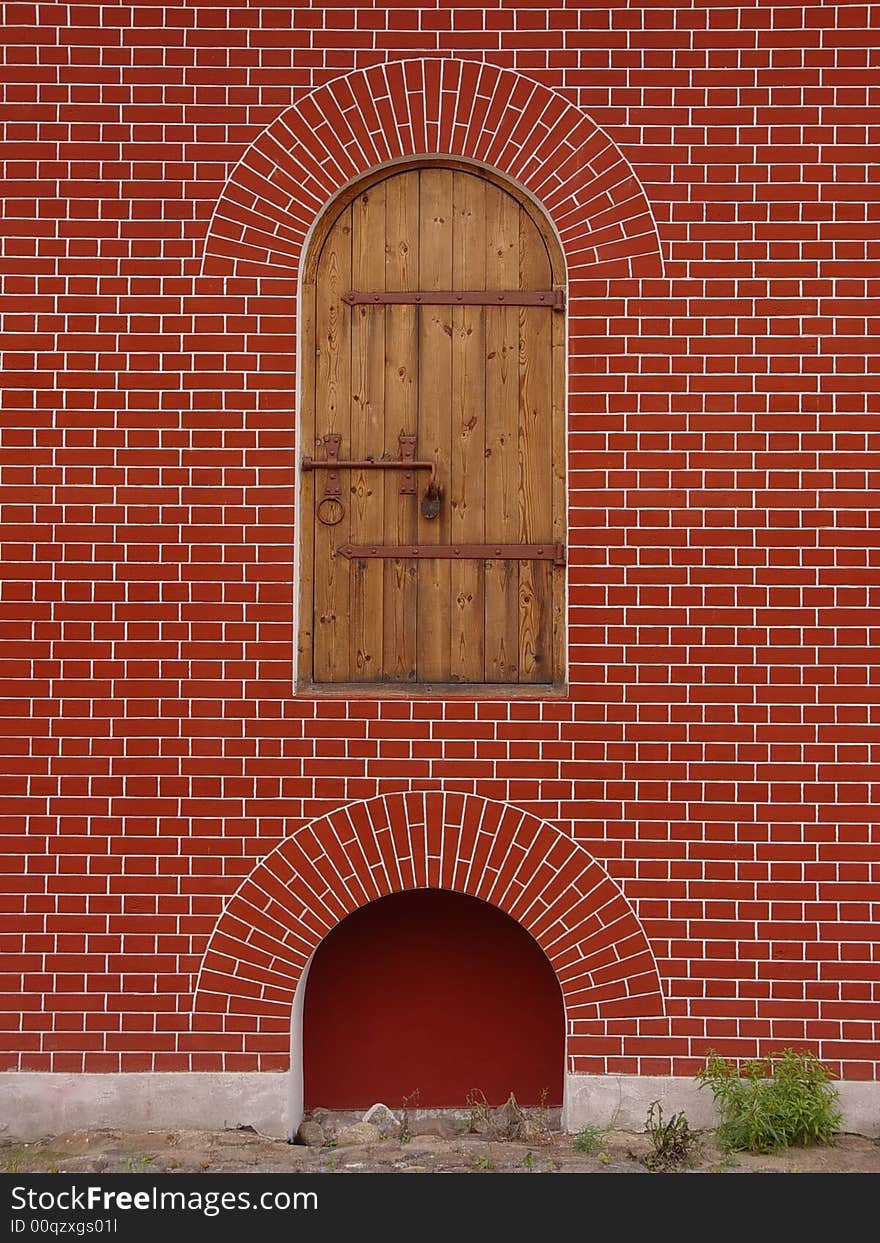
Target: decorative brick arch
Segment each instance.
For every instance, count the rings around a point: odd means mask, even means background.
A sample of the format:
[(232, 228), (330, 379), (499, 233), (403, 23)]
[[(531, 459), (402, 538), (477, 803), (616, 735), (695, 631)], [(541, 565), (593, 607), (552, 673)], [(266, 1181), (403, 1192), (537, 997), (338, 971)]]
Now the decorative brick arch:
[(278, 275), (298, 272), (304, 242), (313, 223), (336, 192), (374, 167), (409, 157), (441, 155), (468, 159), (493, 167), (526, 189), (544, 207), (558, 230), (572, 280), (661, 276), (662, 260), (656, 225), (641, 185), (618, 147), (589, 117), (552, 90), (516, 72), (479, 63), (428, 58), (385, 64), (334, 79), (286, 110), (256, 138), (233, 171), (218, 202), (206, 236), (203, 270), (207, 275)]
[(194, 1004), (200, 1029), (235, 1034), (239, 1051), (272, 1055), (287, 1053), (294, 994), (303, 971), (322, 938), (347, 915), (369, 902), (392, 893), (417, 888), (441, 888), (469, 894), (495, 905), (520, 923), (542, 947), (560, 982), (570, 1033), (580, 1020), (637, 1018), (663, 1015), (663, 998), (656, 963), (641, 924), (617, 885), (581, 846), (549, 824), (511, 806), (463, 794), (433, 792), (389, 795), (344, 807), (295, 831), (256, 866), (228, 903), (213, 932), (202, 962)]

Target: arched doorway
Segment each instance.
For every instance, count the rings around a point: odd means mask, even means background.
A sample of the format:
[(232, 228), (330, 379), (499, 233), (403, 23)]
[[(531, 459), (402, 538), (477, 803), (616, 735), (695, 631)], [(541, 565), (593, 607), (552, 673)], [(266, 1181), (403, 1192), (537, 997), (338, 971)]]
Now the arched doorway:
[(417, 1090), (419, 1107), (463, 1107), (472, 1089), (482, 1091), (492, 1104), (504, 1101), (512, 1091), (521, 1105), (562, 1104), (565, 1026), (561, 990), (553, 969), (534, 939), (508, 915), (477, 898), (442, 890), (418, 889), (386, 896), (352, 913), (328, 934), (315, 953), (306, 984), (303, 1023), (304, 1106), (359, 1110), (381, 1100), (394, 1109)]
[(565, 271), (562, 253), (549, 221), (537, 205), (504, 177), (464, 162), (446, 159), (377, 169), (336, 198), (314, 229), (303, 270), (300, 362), (299, 687), (374, 684), (384, 692), (405, 687), (563, 685), (565, 681), (566, 486), (565, 407)]

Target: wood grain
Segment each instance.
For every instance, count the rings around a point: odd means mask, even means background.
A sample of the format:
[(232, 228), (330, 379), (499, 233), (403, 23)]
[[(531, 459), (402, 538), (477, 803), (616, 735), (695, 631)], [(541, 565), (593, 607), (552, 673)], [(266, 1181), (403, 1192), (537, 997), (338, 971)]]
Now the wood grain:
[[(338, 219), (325, 244), (319, 261), (316, 283), (315, 427), (317, 439), (331, 432), (341, 433), (343, 446), (350, 442), (351, 356), (350, 312), (340, 299), (351, 285), (351, 211), (350, 207)], [(351, 540), (349, 507), (346, 503), (344, 519), (337, 525), (330, 527), (314, 522), (314, 677), (316, 681), (348, 680), (350, 596), (350, 569), (347, 562), (334, 556), (336, 547)], [(345, 502), (348, 472), (342, 471), (343, 498)], [(315, 497), (320, 498), (323, 485), (321, 480), (315, 482)], [(323, 448), (316, 445), (315, 456), (323, 456)]]
[[(346, 309), (351, 321), (351, 457), (358, 459), (381, 456), (385, 430), (385, 313), (380, 307), (360, 306)], [(383, 675), (383, 567), (366, 561), (353, 561), (350, 566), (350, 590), (349, 679), (353, 681), (375, 681)], [(352, 205), (352, 285), (382, 291), (386, 272), (383, 241), (386, 228), (386, 183), (381, 183), (360, 195)], [(351, 471), (350, 488), (351, 540), (360, 544), (382, 538), (384, 530), (385, 482), (380, 472), (368, 468)]]
[[(452, 307), (452, 422), (450, 482), (446, 491), (451, 543), (482, 543), (487, 505), (485, 478), (485, 311), (484, 307)], [(483, 682), (485, 669), (484, 562), (473, 561), (450, 566), (450, 676), (453, 681)], [(453, 183), (453, 289), (486, 289), (486, 182), (472, 175), (455, 173)]]
[[(412, 305), (389, 306), (385, 311), (385, 398), (384, 449), (387, 457), (397, 457), (399, 433), (418, 433), (418, 309)], [(418, 611), (418, 567), (407, 561), (397, 560), (383, 564), (384, 589), (383, 674), (388, 681), (414, 681), (417, 675)], [(386, 288), (417, 290), (419, 277), (419, 171), (413, 169), (386, 182), (386, 223), (383, 252)], [(390, 471), (385, 480), (385, 536), (396, 544), (413, 542), (417, 537), (418, 498), (399, 495), (400, 480)]]
[[(551, 452), (553, 541), (565, 545), (567, 541), (567, 431), (566, 423), (567, 343), (566, 316), (560, 314), (553, 316), (551, 321), (552, 353), (551, 371), (552, 381), (552, 447)], [(567, 598), (565, 569), (557, 568), (552, 571), (552, 667), (554, 684), (563, 684), (567, 679), (566, 621)]]
[[(314, 520), (316, 475), (311, 472), (299, 471), (299, 503), (296, 509), (295, 528), (299, 553), (299, 585), (297, 641), (297, 685), (308, 685), (313, 679), (314, 627), (315, 604), (314, 585)], [(303, 308), (299, 346), (301, 352), (299, 406), (300, 412), (296, 450), (301, 455), (313, 453), (315, 441), (315, 410), (316, 326), (314, 281), (304, 283), (302, 298)]]
[[(517, 426), (519, 409), (518, 312), (516, 308), (486, 308), (486, 436), (485, 453), (486, 509), (485, 534), (487, 541), (516, 542), (519, 538), (517, 506), (518, 463), (517, 452)], [(518, 562), (506, 560), (495, 560), (485, 563), (485, 678), (488, 683), (518, 682), (519, 636), (518, 607)], [(495, 186), (486, 187), (487, 233), (486, 288), (518, 288), (520, 208), (517, 203)]]
[[(452, 307), (432, 306), (419, 308), (419, 457), (435, 461), (439, 480), (449, 487), (451, 451), (452, 371)], [(450, 170), (430, 168), (420, 172), (419, 285), (426, 289), (450, 289), (453, 272), (453, 174)], [(450, 679), (449, 619), (450, 609), (450, 567), (447, 561), (419, 563), (418, 594), (418, 679), (437, 683)], [(444, 502), (438, 519), (428, 520), (418, 516), (418, 543), (449, 543), (449, 504)]]
[[(539, 309), (525, 307), (519, 308), (519, 411), (517, 444), (518, 468), (518, 537), (523, 543), (550, 541), (552, 534), (552, 317)], [(552, 567), (535, 561), (519, 562), (518, 600), (519, 604), (519, 681), (524, 682), (544, 682), (552, 680)], [(520, 210), (519, 279), (522, 288), (540, 288), (552, 279), (549, 258), (535, 226)]]

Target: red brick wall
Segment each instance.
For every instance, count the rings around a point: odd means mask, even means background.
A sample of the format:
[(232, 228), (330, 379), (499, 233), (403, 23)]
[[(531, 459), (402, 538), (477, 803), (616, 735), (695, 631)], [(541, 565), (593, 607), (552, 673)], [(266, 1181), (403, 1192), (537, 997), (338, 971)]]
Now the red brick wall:
[[(441, 8), (6, 5), (3, 438), (4, 828), (8, 842), (6, 1070), (246, 1069), (285, 1066), (284, 1016), (269, 1036), (246, 1005), (237, 1025), (192, 1005), (197, 975), (225, 901), (281, 840), (346, 803), (411, 791), (471, 795), (512, 804), (576, 840), (623, 893), (655, 957), (666, 1008), (570, 1019), (569, 1069), (691, 1074), (708, 1046), (739, 1056), (806, 1043), (850, 1078), (875, 1078), (879, 972), (871, 912), (878, 899), (877, 829), (871, 789), (878, 741), (878, 664), (871, 622), (880, 584), (876, 381), (871, 380), (878, 193), (868, 182), (880, 130), (867, 124), (878, 87), (867, 5), (727, 6), (459, 5)], [(251, 143), (312, 89), (350, 72), (427, 56), (515, 70), (600, 125), (642, 184), (664, 260), (579, 271), (570, 289), (570, 696), (562, 701), (314, 700), (294, 696), (293, 679), (296, 259), (239, 253), (214, 206), (238, 192), (233, 170)]]

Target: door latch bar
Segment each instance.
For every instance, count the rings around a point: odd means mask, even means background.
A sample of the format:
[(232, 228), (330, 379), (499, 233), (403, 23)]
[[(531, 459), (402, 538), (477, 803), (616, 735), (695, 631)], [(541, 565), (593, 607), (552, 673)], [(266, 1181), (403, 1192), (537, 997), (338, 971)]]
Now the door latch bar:
[(358, 459), (342, 459), (338, 456), (342, 436), (332, 433), (321, 438), (325, 453), (324, 461), (307, 456), (302, 457), (301, 468), (305, 471), (327, 470), (328, 474), (316, 512), (318, 519), (325, 525), (338, 525), (345, 513), (341, 498), (342, 489), (339, 471), (343, 469), (393, 469), (403, 471), (399, 495), (414, 495), (416, 491), (415, 471), (425, 469), (430, 470), (430, 478), (421, 502), (421, 514), (429, 520), (439, 516), (444, 488), (436, 483), (436, 463), (429, 460), (419, 460), (415, 458), (416, 434), (401, 432), (398, 438), (400, 457), (396, 460), (370, 458)]
[[(399, 439), (402, 455), (400, 459), (394, 460), (367, 457), (362, 459), (342, 459), (338, 457), (339, 436), (325, 436), (323, 440), (327, 456), (325, 460), (318, 460), (308, 456), (302, 457), (301, 466), (304, 471), (329, 470), (332, 478), (341, 469), (371, 469), (402, 470), (404, 474), (400, 490), (400, 495), (411, 495), (416, 492), (413, 471), (425, 469), (430, 470), (430, 483), (436, 484), (436, 464), (432, 461), (415, 459), (414, 454), (415, 437), (402, 434)], [(327, 442), (336, 441), (335, 448)], [(325, 496), (330, 484), (325, 486)], [(337, 495), (341, 494), (341, 485), (338, 491)]]
[(384, 545), (358, 545), (344, 544), (336, 549), (337, 554), (347, 559), (414, 559), (429, 560), (433, 559), (480, 560), (533, 560), (544, 561), (559, 566), (565, 565), (565, 544), (559, 542), (543, 544), (442, 544), (390, 546)]

